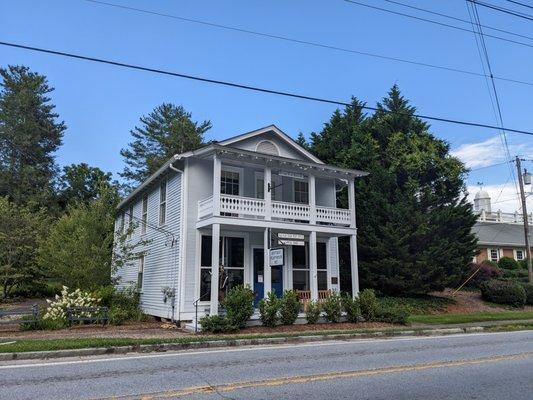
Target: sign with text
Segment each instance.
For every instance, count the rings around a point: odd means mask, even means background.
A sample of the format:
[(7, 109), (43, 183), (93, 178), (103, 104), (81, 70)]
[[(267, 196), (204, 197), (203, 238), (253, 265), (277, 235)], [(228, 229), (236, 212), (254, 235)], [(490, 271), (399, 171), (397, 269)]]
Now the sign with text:
[(304, 175), (300, 173), (287, 171), (280, 171), (278, 175), (281, 176), (293, 178), (298, 179), (304, 179)]
[(305, 246), (305, 242), (304, 241), (292, 240), (287, 240), (279, 239), (278, 242), (280, 245), (287, 246)]
[(286, 239), (299, 240), (303, 241), (304, 239), (304, 235), (302, 234), (283, 233), (278, 233), (277, 235), (279, 239)]
[(273, 248), (269, 250), (270, 266), (283, 266), (284, 262), (284, 249), (282, 248)]

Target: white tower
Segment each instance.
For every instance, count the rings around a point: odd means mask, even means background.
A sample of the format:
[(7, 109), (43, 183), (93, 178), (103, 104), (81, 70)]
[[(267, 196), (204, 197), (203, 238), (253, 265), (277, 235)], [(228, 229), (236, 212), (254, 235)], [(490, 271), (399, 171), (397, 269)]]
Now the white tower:
[(483, 210), (487, 213), (491, 213), (491, 200), (489, 194), (485, 191), (481, 189), (476, 193), (474, 201), (474, 211), (479, 212), (483, 211)]

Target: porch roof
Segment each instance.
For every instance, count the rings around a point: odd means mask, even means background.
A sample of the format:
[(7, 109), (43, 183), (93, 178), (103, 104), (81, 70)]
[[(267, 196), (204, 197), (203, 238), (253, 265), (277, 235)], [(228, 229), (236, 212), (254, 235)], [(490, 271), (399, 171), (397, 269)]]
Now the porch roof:
[(143, 190), (169, 168), (172, 168), (174, 163), (183, 159), (192, 157), (203, 158), (207, 158), (217, 154), (226, 159), (232, 159), (239, 162), (248, 162), (260, 165), (268, 165), (281, 168), (288, 167), (305, 172), (313, 172), (327, 176), (341, 179), (356, 178), (366, 176), (370, 173), (358, 170), (348, 169), (322, 163), (318, 163), (293, 159), (285, 157), (266, 154), (232, 147), (216, 143), (212, 143), (196, 150), (174, 155), (160, 168), (127, 196), (118, 204), (117, 209), (123, 207), (131, 199)]
[(210, 157), (215, 154), (227, 159), (231, 159), (242, 162), (248, 162), (261, 165), (268, 165), (282, 168), (288, 166), (306, 172), (314, 171), (326, 175), (342, 179), (362, 177), (368, 175), (368, 173), (360, 170), (348, 169), (326, 164), (300, 160), (279, 156), (271, 155), (213, 143), (198, 150), (183, 154), (180, 158), (185, 157), (194, 157), (205, 158)]

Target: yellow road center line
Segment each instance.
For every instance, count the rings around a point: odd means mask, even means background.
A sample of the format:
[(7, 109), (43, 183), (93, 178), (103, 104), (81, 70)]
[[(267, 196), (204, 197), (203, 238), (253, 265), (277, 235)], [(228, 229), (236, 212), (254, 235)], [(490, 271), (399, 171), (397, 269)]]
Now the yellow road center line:
[(336, 379), (344, 379), (405, 372), (421, 371), (438, 368), (446, 368), (506, 361), (515, 360), (526, 359), (533, 356), (533, 352), (527, 352), (518, 354), (451, 361), (444, 361), (431, 363), (379, 368), (373, 369), (353, 371), (342, 371), (308, 375), (293, 376), (261, 380), (228, 383), (210, 386), (210, 385), (190, 387), (182, 389), (136, 395), (117, 396), (109, 398), (122, 400), (129, 399), (136, 399), (151, 400), (169, 398), (183, 397), (195, 394), (205, 394), (225, 392), (230, 392), (242, 389), (279, 386), (293, 384), (299, 384), (311, 382), (324, 381)]

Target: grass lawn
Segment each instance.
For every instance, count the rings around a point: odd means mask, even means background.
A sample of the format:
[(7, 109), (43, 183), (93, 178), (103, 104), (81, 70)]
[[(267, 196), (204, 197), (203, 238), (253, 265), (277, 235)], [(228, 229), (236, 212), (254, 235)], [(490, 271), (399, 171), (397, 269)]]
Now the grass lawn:
[(409, 317), (409, 322), (412, 323), (435, 324), (450, 324), (489, 321), (521, 320), (533, 319), (533, 311), (518, 311), (486, 312), (481, 312), (465, 314), (446, 314), (424, 315), (413, 315)]
[(0, 353), (24, 352), (35, 351), (47, 351), (71, 349), (112, 347), (117, 346), (129, 346), (153, 344), (174, 343), (200, 343), (208, 341), (271, 338), (282, 338), (302, 336), (313, 336), (343, 334), (363, 334), (377, 331), (391, 333), (412, 329), (408, 327), (403, 328), (350, 329), (286, 332), (256, 334), (212, 335), (202, 335), (191, 337), (173, 338), (157, 338), (145, 339), (123, 338), (76, 338), (54, 339), (22, 339), (6, 340), (0, 343)]

